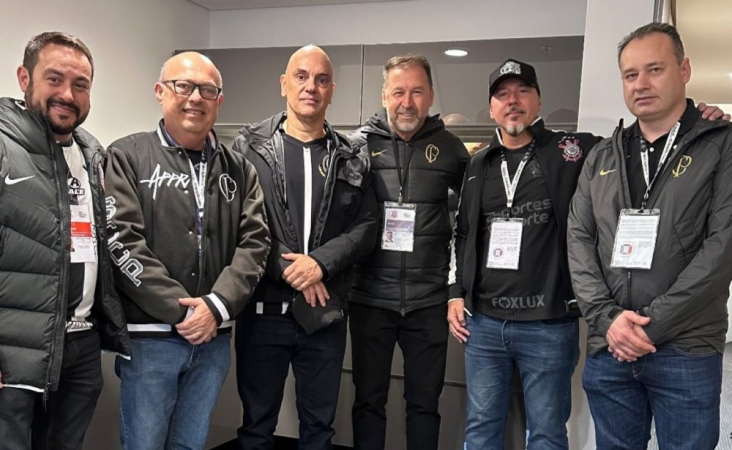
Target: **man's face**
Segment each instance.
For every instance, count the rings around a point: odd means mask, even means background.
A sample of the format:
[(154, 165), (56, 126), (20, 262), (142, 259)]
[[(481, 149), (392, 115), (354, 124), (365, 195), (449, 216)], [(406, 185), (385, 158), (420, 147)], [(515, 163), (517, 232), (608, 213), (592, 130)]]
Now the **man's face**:
[(631, 41), (622, 52), (620, 59), (620, 68), (622, 77), (624, 97), (627, 106), (632, 114), (642, 120), (650, 121), (665, 117), (685, 99), (685, 86), (691, 75), (691, 67), (687, 57), (680, 64), (676, 58), (671, 38), (663, 33), (654, 33), (642, 38)]
[[(218, 110), (223, 101), (223, 94), (212, 100), (202, 98), (199, 89), (195, 89), (189, 96), (176, 93), (173, 83), (158, 82), (155, 86), (156, 96), (162, 107), (164, 123), (167, 130), (177, 140), (176, 136), (194, 136), (198, 138), (204, 137), (212, 130), (218, 114)], [(163, 81), (170, 80), (182, 80), (201, 85), (210, 85), (221, 87), (221, 80), (213, 64), (196, 54), (189, 55), (181, 54), (169, 60), (166, 64), (163, 75)]]
[(297, 52), (291, 59), (284, 74), (280, 76), (281, 90), (281, 95), (286, 98), (288, 113), (296, 115), (301, 120), (305, 122), (315, 122), (324, 120), (327, 108), (330, 104), (335, 90), (335, 84), (333, 80), (333, 69), (326, 55), (317, 50)]
[(88, 116), (90, 108), (90, 91), (92, 83), (92, 70), (90, 62), (84, 54), (72, 48), (53, 44), (49, 44), (39, 52), (37, 64), (33, 69), (32, 75), (23, 65), (16, 70), (21, 89), (25, 94), (25, 101), (28, 109), (41, 114), (47, 119), (56, 138), (60, 140), (67, 140), (74, 129), (81, 125)]
[(404, 138), (411, 138), (424, 124), (434, 100), (434, 91), (430, 86), (426, 71), (420, 66), (411, 65), (411, 66), (398, 66), (391, 69), (388, 73), (382, 92), (382, 105), (386, 109), (389, 126), (398, 134)]
[(496, 122), (503, 132), (513, 136), (519, 135), (538, 118), (541, 107), (541, 100), (537, 90), (519, 78), (508, 78), (501, 82), (490, 99), (490, 115)]

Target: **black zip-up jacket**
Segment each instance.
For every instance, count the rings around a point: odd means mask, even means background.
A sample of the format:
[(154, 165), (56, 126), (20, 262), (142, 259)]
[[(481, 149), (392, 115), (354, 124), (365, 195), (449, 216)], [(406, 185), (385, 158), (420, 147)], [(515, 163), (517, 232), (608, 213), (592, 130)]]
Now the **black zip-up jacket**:
[(165, 337), (175, 333), (174, 325), (184, 320), (188, 308), (179, 304), (179, 298), (202, 297), (215, 317), (221, 331), (230, 330), (234, 318), (243, 308), (263, 274), (270, 245), (270, 239), (265, 217), (264, 200), (254, 168), (239, 154), (216, 142), (213, 132), (208, 136), (215, 150), (207, 162), (206, 191), (203, 220), (202, 253), (200, 259), (196, 223), (196, 203), (189, 159), (185, 150), (168, 144), (160, 124), (156, 131), (134, 134), (116, 141), (109, 147), (106, 177), (108, 223), (111, 255), (116, 265), (115, 278), (132, 337)]
[[(332, 299), (336, 296), (344, 307), (350, 285), (353, 265), (374, 247), (378, 214), (366, 153), (352, 148), (348, 140), (334, 130), (326, 123), (325, 127), (328, 144), (332, 154), (327, 172), (323, 200), (319, 207), (313, 206), (313, 211), (317, 216), (312, 232), (310, 256), (319, 263), (324, 273), (323, 281)], [(298, 295), (282, 278), (283, 271), (292, 263), (281, 258), (284, 253), (304, 253), (299, 247), (296, 231), (290, 219), (285, 197), (284, 145), (280, 127), (286, 118), (285, 113), (280, 113), (260, 123), (244, 126), (234, 144), (235, 151), (242, 152), (256, 169), (263, 191), (272, 241), (272, 249), (267, 266), (266, 275), (257, 288), (250, 302), (279, 303), (290, 302)]]
[[(47, 121), (39, 115), (26, 110), (22, 102), (4, 97), (0, 102), (0, 366), (3, 384), (38, 391), (55, 391), (58, 387), (63, 356), (70, 270), (70, 202), (67, 183), (68, 168), (62, 150), (57, 144)], [(104, 195), (100, 179), (103, 155), (103, 149), (93, 136), (78, 127), (72, 135), (83, 153), (87, 165), (92, 196), (97, 242), (98, 272), (92, 316), (98, 324), (103, 349), (125, 355), (130, 355), (129, 339), (120, 302), (114, 290), (112, 270), (106, 245)]]
[[(572, 292), (572, 287), (568, 263), (566, 234), (569, 205), (577, 185), (577, 181), (588, 152), (601, 138), (588, 133), (571, 133), (546, 129), (543, 120), (539, 119), (531, 125), (530, 130), (536, 141), (535, 157), (544, 174), (548, 191), (558, 228), (558, 247), (561, 252), (557, 255), (548, 255), (547, 264), (559, 264), (561, 270), (564, 292)], [(481, 270), (477, 252), (477, 234), (481, 233), (480, 218), (484, 181), (489, 155), (503, 147), (497, 132), (490, 145), (474, 155), (466, 172), (458, 215), (456, 231), (456, 281), (450, 288), (450, 298), (464, 298), (465, 307), (470, 313), (474, 312), (473, 292), (477, 270)], [(568, 303), (572, 298), (565, 299), (553, 299), (555, 304), (547, 305), (552, 317), (545, 318), (579, 317), (580, 313), (578, 309), (569, 310)]]
[(643, 329), (656, 345), (669, 344), (689, 353), (723, 352), (728, 321), (727, 303), (732, 272), (732, 125), (725, 121), (707, 121), (699, 117), (691, 129), (679, 138), (650, 194), (647, 207), (660, 209), (660, 220), (651, 270), (609, 267), (621, 208), (632, 208), (623, 141), (632, 129), (623, 129), (622, 120), (612, 136), (597, 145), (584, 167), (571, 206), (568, 225), (568, 245), (574, 290), (588, 325), (588, 353), (593, 356), (607, 348), (606, 334), (615, 317), (624, 310), (638, 311), (652, 320)]
[[(419, 131), (407, 142), (395, 135), (395, 141), (401, 155), (402, 169), (407, 171), (403, 192), (403, 202), (417, 204), (413, 252), (382, 251), (379, 239), (370, 256), (356, 266), (356, 277), (349, 300), (355, 303), (395, 311), (401, 314), (446, 302), (448, 298), (448, 277), (450, 268), (452, 228), (449, 216), (448, 189), (460, 192), (464, 172), (470, 157), (463, 143), (446, 129), (439, 116), (429, 116)], [(383, 211), (384, 202), (398, 202), (400, 185), (391, 130), (386, 119), (386, 112), (382, 109), (351, 137), (356, 147), (369, 154), (379, 208)], [(406, 168), (405, 155), (412, 154), (408, 170)], [(383, 219), (378, 232), (383, 232)]]

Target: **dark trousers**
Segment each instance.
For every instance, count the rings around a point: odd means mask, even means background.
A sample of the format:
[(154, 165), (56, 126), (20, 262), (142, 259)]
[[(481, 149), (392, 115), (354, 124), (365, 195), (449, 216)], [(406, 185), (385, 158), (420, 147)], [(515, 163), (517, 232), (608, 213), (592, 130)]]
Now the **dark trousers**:
[(100, 335), (95, 331), (85, 331), (66, 335), (59, 386), (57, 391), (49, 393), (46, 406), (43, 402), (43, 394), (20, 388), (6, 387), (0, 390), (0, 448), (18, 450), (43, 450), (47, 449), (60, 450), (81, 450), (85, 434), (92, 417), (103, 386), (101, 367)]
[(331, 439), (335, 433), (332, 427), (336, 412), (346, 340), (347, 323), (344, 319), (308, 336), (290, 315), (260, 315), (245, 313), (238, 318), (235, 337), (237, 368), (237, 384), (244, 411), (242, 426), (237, 430), (239, 447), (245, 450), (274, 450), (274, 434), (283, 397), (286, 380), (291, 363), (296, 383), (296, 403), (299, 420), (299, 450), (328, 450), (332, 448)]
[(406, 401), (406, 428), (407, 450), (437, 450), (441, 418), (438, 409), (439, 398), (443, 388), (445, 372), (448, 331), (446, 316), (447, 308), (446, 304), (426, 308), (411, 312), (402, 317), (399, 313), (381, 309), (351, 304), (350, 309), (353, 379), (355, 387), (355, 401), (352, 409), (354, 448), (360, 450), (383, 450), (385, 446), (386, 424), (385, 406), (387, 402), (394, 345), (398, 343), (404, 356), (404, 397)]

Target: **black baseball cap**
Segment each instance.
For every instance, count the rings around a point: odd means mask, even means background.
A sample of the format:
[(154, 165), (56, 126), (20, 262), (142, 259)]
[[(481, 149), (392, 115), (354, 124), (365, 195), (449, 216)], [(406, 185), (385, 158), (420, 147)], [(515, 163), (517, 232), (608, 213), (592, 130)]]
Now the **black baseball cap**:
[(531, 86), (535, 88), (540, 96), (540, 91), (535, 68), (529, 64), (513, 59), (508, 59), (492, 72), (489, 79), (490, 83), (489, 92), (489, 97), (492, 97), (495, 91), (503, 80), (510, 78), (517, 78), (521, 79)]

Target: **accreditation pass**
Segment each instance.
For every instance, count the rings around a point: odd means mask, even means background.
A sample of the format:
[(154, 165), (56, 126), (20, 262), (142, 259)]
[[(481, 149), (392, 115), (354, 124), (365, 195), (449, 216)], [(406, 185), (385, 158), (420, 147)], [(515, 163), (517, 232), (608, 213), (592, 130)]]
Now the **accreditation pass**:
[(487, 263), (487, 268), (518, 270), (520, 254), (523, 225), (523, 219), (519, 218), (504, 219), (500, 218), (495, 218), (491, 225), (491, 230)]
[(381, 249), (386, 250), (405, 252), (412, 252), (414, 244), (414, 236), (417, 204), (390, 202), (385, 202), (384, 207), (384, 227), (381, 242)]
[(620, 214), (615, 238), (611, 263), (611, 267), (620, 268), (650, 269), (655, 249), (660, 219), (660, 209), (645, 210), (623, 209)]

